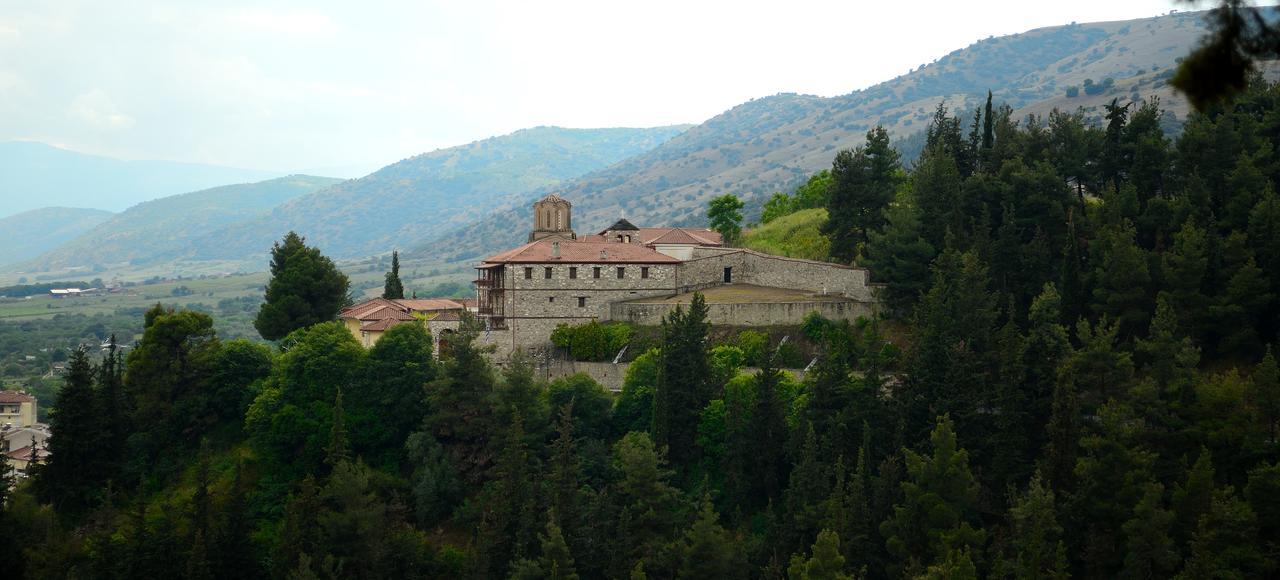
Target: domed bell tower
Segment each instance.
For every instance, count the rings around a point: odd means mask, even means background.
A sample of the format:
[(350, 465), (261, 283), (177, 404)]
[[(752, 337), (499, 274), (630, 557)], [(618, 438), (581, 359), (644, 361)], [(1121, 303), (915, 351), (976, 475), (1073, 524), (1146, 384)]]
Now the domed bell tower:
[(571, 227), (571, 203), (551, 193), (533, 204), (534, 216), (534, 228), (527, 241), (532, 242), (548, 238), (556, 238), (568, 240), (575, 240), (576, 236)]

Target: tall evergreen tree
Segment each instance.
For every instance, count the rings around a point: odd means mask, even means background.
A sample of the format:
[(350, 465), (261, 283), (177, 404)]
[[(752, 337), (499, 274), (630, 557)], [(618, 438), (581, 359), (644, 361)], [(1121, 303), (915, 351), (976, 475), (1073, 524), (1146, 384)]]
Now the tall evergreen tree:
[(688, 465), (693, 458), (699, 413), (710, 399), (706, 383), (709, 373), (707, 358), (707, 334), (709, 326), (706, 321), (707, 309), (705, 300), (701, 293), (695, 293), (687, 311), (679, 306), (664, 318), (662, 326), (663, 342), (658, 380), (654, 396), (653, 430), (654, 442), (665, 448), (672, 463), (682, 467)]
[(265, 301), (259, 311), (253, 325), (266, 340), (278, 340), (297, 329), (333, 319), (348, 302), (349, 281), (346, 275), (340, 272), (331, 260), (321, 254), (318, 248), (307, 246), (304, 238), (290, 231), (282, 241), (273, 244), (270, 268), (271, 277), (266, 290)]
[(1275, 443), (1277, 438), (1277, 430), (1280, 425), (1280, 371), (1270, 346), (1268, 346), (1263, 359), (1255, 369), (1251, 378), (1247, 395), (1258, 424), (1266, 434), (1268, 442)]
[(888, 206), (885, 212), (885, 223), (882, 229), (870, 233), (866, 249), (865, 263), (877, 281), (886, 284), (879, 296), (892, 313), (905, 317), (909, 315), (916, 302), (928, 286), (929, 276), (929, 266), (936, 254), (935, 248), (925, 239), (916, 207), (908, 199)]
[(750, 471), (753, 491), (752, 505), (760, 506), (778, 498), (782, 490), (786, 466), (782, 448), (777, 442), (787, 440), (787, 426), (784, 406), (778, 391), (783, 377), (782, 371), (777, 368), (777, 357), (776, 348), (764, 357), (762, 366), (755, 378), (755, 395), (753, 400), (750, 450), (751, 466)]
[(827, 203), (828, 219), (822, 230), (832, 241), (831, 255), (846, 263), (858, 256), (870, 233), (883, 225), (882, 212), (893, 200), (901, 168), (898, 152), (890, 145), (889, 135), (883, 127), (875, 127), (866, 133), (866, 144), (853, 150), (843, 150), (837, 153), (831, 169), (832, 183)]
[(387, 299), (404, 299), (404, 288), (399, 275), (400, 265), (398, 255), (398, 251), (393, 251), (391, 270), (386, 274), (382, 298)]
[[(48, 440), (49, 461), (36, 471), (36, 488), (41, 499), (52, 504), (62, 516), (74, 521), (82, 517), (99, 502), (102, 482), (86, 477), (82, 470), (84, 466), (94, 465), (99, 460), (100, 446), (103, 442), (96, 430), (98, 423), (97, 407), (94, 392), (94, 373), (85, 348), (73, 349), (69, 359), (63, 385), (59, 390), (50, 414), (49, 424), (52, 434)], [(35, 449), (32, 454), (35, 463)]]
[(903, 502), (894, 507), (894, 514), (880, 526), (889, 551), (897, 560), (898, 572), (921, 573), (933, 563), (942, 562), (952, 550), (980, 548), (986, 538), (977, 515), (979, 485), (970, 471), (967, 451), (958, 447), (951, 419), (941, 415), (930, 438), (932, 450), (928, 456), (905, 450), (909, 480), (902, 482)]

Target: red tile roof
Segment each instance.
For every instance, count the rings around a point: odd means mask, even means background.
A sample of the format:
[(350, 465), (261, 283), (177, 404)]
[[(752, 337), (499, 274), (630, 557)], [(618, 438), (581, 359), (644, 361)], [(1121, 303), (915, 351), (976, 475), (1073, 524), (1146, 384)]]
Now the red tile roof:
[(26, 393), (14, 391), (0, 391), (0, 403), (13, 403), (36, 402), (36, 399), (32, 396)]
[(549, 240), (538, 240), (495, 255), (485, 259), (484, 263), (551, 263), (555, 262), (572, 263), (677, 263), (681, 261), (641, 245), (606, 242), (560, 241), (560, 258), (553, 258), (553, 242)]
[(448, 299), (401, 299), (393, 301), (414, 311), (427, 311), (446, 310), (461, 309), (465, 306), (458, 301)]
[(669, 241), (661, 243), (696, 243), (702, 245), (723, 245), (723, 240), (720, 233), (710, 229), (667, 227), (663, 228), (640, 228), (639, 233), (642, 243), (647, 244), (657, 243), (658, 239), (674, 234), (682, 239), (691, 239), (695, 241)]

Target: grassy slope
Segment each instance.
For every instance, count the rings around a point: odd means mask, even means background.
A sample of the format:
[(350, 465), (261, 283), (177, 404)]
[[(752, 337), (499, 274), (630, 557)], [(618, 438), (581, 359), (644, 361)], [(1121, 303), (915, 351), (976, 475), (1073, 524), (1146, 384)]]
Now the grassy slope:
[(745, 232), (743, 245), (748, 248), (772, 254), (814, 260), (827, 260), (831, 242), (821, 234), (820, 229), (827, 219), (827, 210), (823, 208), (801, 210), (801, 211), (777, 218), (767, 224), (763, 224)]

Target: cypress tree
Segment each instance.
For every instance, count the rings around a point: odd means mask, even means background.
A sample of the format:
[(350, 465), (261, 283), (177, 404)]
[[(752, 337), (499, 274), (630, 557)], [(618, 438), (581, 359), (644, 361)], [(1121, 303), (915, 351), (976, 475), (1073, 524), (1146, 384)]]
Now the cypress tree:
[(53, 504), (59, 514), (74, 521), (88, 512), (97, 502), (100, 482), (84, 475), (82, 468), (96, 464), (100, 459), (102, 441), (97, 430), (99, 415), (93, 384), (94, 373), (85, 348), (81, 347), (71, 351), (63, 386), (59, 390), (50, 414), (50, 429), (52, 433), (47, 442), (50, 459), (47, 464), (41, 465), (34, 459), (39, 448), (33, 448), (33, 462), (38, 495), (42, 500)]
[(332, 416), (329, 442), (325, 450), (325, 463), (331, 470), (342, 462), (351, 461), (350, 445), (345, 423), (346, 419), (343, 404), (343, 398), (342, 387), (337, 387), (334, 402), (332, 408)]
[(759, 506), (777, 498), (782, 488), (786, 467), (780, 442), (787, 439), (785, 410), (778, 392), (783, 373), (776, 366), (776, 348), (765, 356), (760, 370), (755, 377), (756, 390), (751, 415), (752, 420), (750, 453), (751, 465), (750, 472), (754, 490), (752, 504)]
[(691, 464), (695, 450), (696, 431), (700, 412), (710, 399), (707, 389), (707, 379), (710, 373), (707, 357), (707, 334), (709, 327), (706, 321), (707, 307), (702, 293), (695, 293), (687, 311), (679, 306), (664, 319), (662, 326), (663, 341), (658, 379), (654, 397), (653, 430), (654, 443), (666, 448), (671, 463), (684, 468)]
[(393, 251), (391, 270), (385, 274), (384, 291), (381, 298), (388, 299), (404, 299), (404, 288), (399, 275), (400, 265), (398, 257), (398, 251)]

